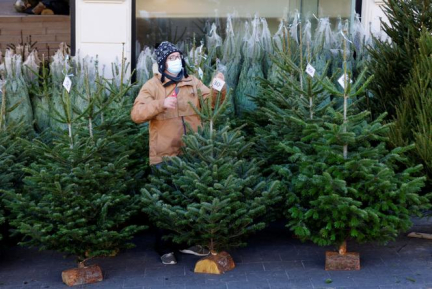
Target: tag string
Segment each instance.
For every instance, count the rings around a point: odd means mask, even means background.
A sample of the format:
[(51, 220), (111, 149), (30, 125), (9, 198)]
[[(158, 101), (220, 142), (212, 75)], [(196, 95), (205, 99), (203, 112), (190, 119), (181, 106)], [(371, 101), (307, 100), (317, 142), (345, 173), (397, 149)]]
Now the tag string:
[(346, 41), (347, 41), (352, 44), (352, 40), (351, 42), (345, 35), (341, 29), (340, 33)]

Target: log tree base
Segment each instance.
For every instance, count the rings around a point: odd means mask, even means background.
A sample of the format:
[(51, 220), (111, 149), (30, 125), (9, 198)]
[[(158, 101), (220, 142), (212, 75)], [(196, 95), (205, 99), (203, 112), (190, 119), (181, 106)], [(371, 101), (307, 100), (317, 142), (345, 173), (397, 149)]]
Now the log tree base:
[(337, 252), (335, 252), (327, 251), (326, 253), (325, 270), (343, 270), (347, 271), (356, 270), (360, 270), (360, 257), (359, 253), (355, 252), (348, 252), (342, 255)]
[(231, 256), (226, 252), (221, 252), (215, 255), (212, 254), (208, 256), (203, 258), (197, 262), (194, 271), (196, 273), (220, 274), (222, 274), (235, 268), (235, 264)]
[(92, 265), (90, 266), (81, 268), (77, 268), (66, 270), (62, 272), (62, 279), (65, 284), (69, 286), (88, 284), (99, 282), (103, 280), (102, 269), (97, 265)]

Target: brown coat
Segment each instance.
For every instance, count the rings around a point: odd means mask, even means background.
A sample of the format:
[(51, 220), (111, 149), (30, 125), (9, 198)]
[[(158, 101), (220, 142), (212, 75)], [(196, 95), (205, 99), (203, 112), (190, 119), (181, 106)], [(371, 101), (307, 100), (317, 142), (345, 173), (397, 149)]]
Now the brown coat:
[[(135, 100), (131, 113), (131, 117), (134, 122), (138, 124), (150, 121), (149, 128), (149, 148), (150, 164), (154, 165), (162, 162), (162, 158), (166, 156), (175, 156), (179, 154), (182, 143), (181, 139), (185, 131), (183, 121), (188, 122), (195, 132), (202, 121), (190, 105), (190, 102), (199, 108), (199, 102), (198, 91), (200, 91), (205, 99), (211, 95), (214, 102), (217, 96), (217, 91), (210, 89), (203, 84), (200, 80), (193, 76), (189, 76), (181, 81), (178, 85), (179, 91), (177, 97), (177, 105), (175, 109), (167, 109), (163, 106), (165, 98), (169, 96), (176, 86), (174, 84), (167, 87), (163, 86), (160, 80), (160, 75), (156, 75), (144, 84)], [(224, 99), (226, 92), (226, 85), (222, 90), (222, 96)]]

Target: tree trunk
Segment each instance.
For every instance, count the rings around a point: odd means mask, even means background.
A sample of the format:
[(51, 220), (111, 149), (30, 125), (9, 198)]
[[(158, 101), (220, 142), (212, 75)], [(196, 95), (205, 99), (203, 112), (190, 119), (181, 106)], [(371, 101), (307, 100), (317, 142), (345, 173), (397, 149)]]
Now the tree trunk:
[(197, 262), (195, 268), (194, 272), (197, 273), (220, 274), (222, 274), (235, 268), (235, 264), (231, 256), (227, 252), (215, 253), (211, 252), (213, 253), (208, 256), (203, 258)]
[(84, 263), (80, 262), (77, 268), (66, 270), (62, 272), (62, 279), (65, 284), (69, 286), (74, 286), (78, 285), (89, 284), (99, 282), (103, 280), (103, 276), (101, 268), (97, 265), (93, 265), (85, 267)]

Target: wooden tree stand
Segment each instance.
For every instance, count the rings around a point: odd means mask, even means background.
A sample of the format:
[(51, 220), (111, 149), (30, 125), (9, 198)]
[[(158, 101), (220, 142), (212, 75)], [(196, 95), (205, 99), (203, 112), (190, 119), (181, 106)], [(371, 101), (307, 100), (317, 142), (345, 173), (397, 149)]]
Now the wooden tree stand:
[(69, 286), (88, 284), (99, 282), (103, 280), (102, 269), (97, 265), (86, 266), (82, 263), (79, 263), (79, 267), (77, 268), (66, 270), (62, 272), (62, 279), (65, 284)]
[(225, 251), (218, 253), (213, 253), (208, 256), (201, 259), (197, 262), (194, 271), (196, 273), (222, 274), (235, 268), (235, 264), (231, 256), (226, 252)]
[(343, 270), (347, 271), (356, 270), (360, 270), (360, 257), (359, 253), (355, 252), (346, 252), (346, 240), (340, 247), (338, 252), (327, 251), (326, 253), (325, 270)]

